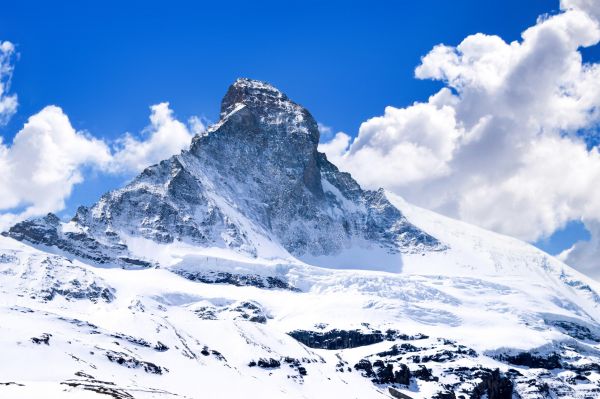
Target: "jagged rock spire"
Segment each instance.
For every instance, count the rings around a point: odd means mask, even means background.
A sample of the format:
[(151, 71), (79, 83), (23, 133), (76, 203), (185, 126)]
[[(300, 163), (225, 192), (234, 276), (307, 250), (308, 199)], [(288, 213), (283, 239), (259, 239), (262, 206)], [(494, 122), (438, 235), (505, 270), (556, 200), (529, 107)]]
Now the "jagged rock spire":
[[(262, 243), (272, 242), (284, 252), (300, 258), (309, 257), (334, 256), (359, 245), (394, 255), (392, 267), (401, 267), (396, 255), (405, 252), (442, 249), (443, 245), (433, 237), (413, 226), (387, 199), (382, 191), (363, 190), (349, 174), (341, 172), (317, 150), (319, 135), (316, 121), (308, 111), (268, 83), (247, 79), (239, 79), (228, 88), (221, 106), (221, 120), (210, 128), (206, 134), (195, 137), (189, 150), (148, 168), (124, 188), (107, 193), (93, 207), (80, 209), (68, 228), (64, 230), (61, 223), (45, 223), (21, 224), (11, 228), (8, 234), (18, 239), (60, 248), (77, 256), (105, 263), (113, 262), (129, 267), (143, 264), (130, 256), (124, 238), (137, 236), (163, 243), (183, 241), (199, 246), (225, 247), (254, 256), (264, 256)], [(39, 237), (50, 237), (48, 241), (41, 242)]]

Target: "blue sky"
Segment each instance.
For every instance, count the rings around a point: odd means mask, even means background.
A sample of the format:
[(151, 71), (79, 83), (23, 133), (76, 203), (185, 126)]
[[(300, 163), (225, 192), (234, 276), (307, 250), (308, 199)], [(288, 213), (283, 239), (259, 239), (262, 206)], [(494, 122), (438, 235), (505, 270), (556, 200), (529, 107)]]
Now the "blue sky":
[[(239, 76), (269, 81), (308, 108), (321, 123), (355, 137), (361, 123), (383, 113), (385, 106), (406, 107), (416, 101), (424, 101), (444, 85), (440, 81), (414, 79), (415, 67), (436, 44), (456, 45), (469, 35), (477, 32), (498, 35), (508, 42), (519, 39), (522, 31), (535, 24), (539, 14), (559, 12), (559, 2), (538, 0), (485, 2), (465, 0), (460, 2), (437, 1), (401, 2), (259, 2), (183, 2), (123, 1), (62, 3), (24, 1), (5, 3), (0, 19), (0, 40), (8, 40), (15, 44), (18, 53), (10, 91), (18, 94), (19, 108), (8, 124), (0, 128), (5, 143), (9, 143), (29, 117), (51, 103), (61, 107), (75, 128), (109, 141), (121, 137), (125, 131), (137, 134), (148, 125), (149, 105), (167, 101), (180, 121), (195, 115), (216, 121), (220, 100), (229, 84)], [(71, 213), (79, 203), (90, 204), (102, 193), (121, 184), (129, 177), (87, 171), (85, 182), (75, 186), (64, 213)], [(552, 253), (557, 253), (588, 235), (582, 222), (572, 221), (549, 238), (538, 241), (538, 246)], [(584, 61), (597, 61), (600, 57), (598, 46), (583, 50)]]
[(203, 114), (212, 119), (217, 117), (218, 103), (226, 88), (236, 77), (245, 76), (271, 81), (310, 109), (318, 119), (340, 130), (354, 133), (362, 121), (381, 112), (386, 105), (405, 105), (427, 97), (440, 84), (415, 80), (413, 71), (420, 58), (438, 43), (455, 44), (472, 32), (496, 34), (512, 41), (542, 13), (556, 11), (558, 4), (550, 1), (530, 0), (524, 5), (518, 1), (489, 2), (484, 8), (478, 1), (362, 2), (263, 2), (223, 2), (189, 2), (101, 2), (95, 6), (24, 1), (8, 4), (0, 17), (0, 36), (17, 44), (20, 55), (13, 81), (13, 91), (20, 94), (20, 112), (3, 131), (5, 138), (16, 131), (28, 116), (49, 104), (61, 105), (77, 127), (107, 137), (116, 137), (124, 131), (140, 130), (146, 124), (148, 104), (169, 100), (179, 115)]

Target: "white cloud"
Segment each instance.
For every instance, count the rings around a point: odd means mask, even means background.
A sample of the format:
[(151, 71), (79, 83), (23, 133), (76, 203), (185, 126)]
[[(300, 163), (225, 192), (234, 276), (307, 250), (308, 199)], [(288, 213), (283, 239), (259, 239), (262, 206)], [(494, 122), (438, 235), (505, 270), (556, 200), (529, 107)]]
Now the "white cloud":
[(139, 140), (128, 133), (118, 141), (113, 163), (113, 169), (118, 171), (135, 172), (140, 171), (146, 167), (169, 157), (188, 147), (194, 134), (199, 134), (206, 128), (198, 117), (192, 117), (190, 121), (191, 130), (183, 123), (173, 118), (173, 113), (167, 101), (150, 107), (151, 111), (150, 119), (151, 123), (142, 133), (143, 139)]
[[(575, 265), (579, 265), (581, 271), (593, 276), (600, 277), (597, 268), (600, 252), (600, 240), (596, 239), (593, 239), (589, 241), (582, 241), (575, 244), (570, 248), (562, 252), (558, 257), (560, 259), (564, 261), (569, 262)], [(600, 223), (596, 220), (587, 220), (585, 224), (592, 237), (600, 237)]]
[(89, 166), (101, 168), (107, 167), (112, 159), (106, 143), (74, 130), (68, 118), (59, 107), (48, 106), (30, 118), (21, 131), (17, 133), (11, 146), (0, 144), (0, 209), (23, 208), (13, 212), (3, 212), (1, 220), (5, 223), (28, 217), (62, 209), (65, 200), (70, 194), (74, 185), (83, 181), (82, 167)]
[(574, 266), (594, 270), (593, 274), (600, 276), (600, 256), (585, 258), (595, 264), (582, 264), (581, 248), (598, 248), (600, 229), (592, 228), (600, 219), (600, 154), (596, 148), (588, 149), (576, 132), (596, 129), (600, 121), (600, 64), (583, 64), (579, 48), (595, 45), (600, 39), (599, 2), (584, 0), (563, 1), (561, 14), (541, 17), (536, 24), (522, 33), (522, 40), (508, 43), (496, 36), (477, 34), (467, 37), (456, 47), (438, 45), (423, 57), (415, 72), (416, 78), (442, 80), (447, 86), (423, 103), (416, 103), (405, 108), (387, 107), (383, 116), (370, 119), (362, 124), (354, 141), (342, 133), (321, 147), (338, 166), (353, 173), (360, 182), (370, 187), (383, 186), (418, 204), (522, 239), (533, 240), (548, 236), (571, 220), (583, 220), (593, 236), (593, 243), (582, 244), (565, 259)]
[(201, 118), (197, 116), (193, 116), (188, 119), (188, 124), (190, 131), (191, 132), (193, 136), (199, 135), (203, 135), (206, 131), (208, 122), (205, 118)]
[(49, 106), (32, 116), (24, 126), (15, 136), (11, 145), (3, 143), (0, 136), (0, 231), (20, 220), (62, 210), (75, 185), (83, 182), (86, 168), (90, 168), (103, 173), (115, 173), (131, 175), (152, 164), (175, 154), (189, 146), (193, 133), (201, 133), (205, 127), (200, 119), (193, 117), (190, 121), (190, 128), (173, 118), (167, 102), (151, 106), (150, 124), (142, 133), (143, 139), (139, 140), (127, 133), (112, 150), (106, 142), (74, 129), (65, 113), (58, 106)]
[(350, 136), (342, 132), (338, 132), (330, 141), (319, 143), (318, 150), (328, 155), (330, 161), (339, 164), (341, 159), (346, 152), (350, 144), (351, 140)]
[(8, 94), (13, 72), (13, 60), (15, 53), (15, 47), (11, 42), (5, 41), (0, 43), (0, 126), (7, 124), (16, 111), (18, 105), (17, 96), (14, 94)]
[(319, 122), (317, 124), (320, 136), (320, 140), (321, 142), (325, 142), (329, 141), (334, 138), (333, 130), (331, 127), (326, 125)]
[(598, 21), (600, 21), (600, 3), (596, 0), (561, 0), (561, 9), (565, 10), (574, 9), (581, 10), (585, 12), (594, 18)]

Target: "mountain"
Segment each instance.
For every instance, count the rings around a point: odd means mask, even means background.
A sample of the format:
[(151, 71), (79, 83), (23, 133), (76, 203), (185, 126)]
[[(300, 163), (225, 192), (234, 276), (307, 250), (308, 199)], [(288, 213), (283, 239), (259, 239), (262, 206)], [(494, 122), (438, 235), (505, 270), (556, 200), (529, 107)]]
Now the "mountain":
[(125, 266), (146, 266), (154, 260), (145, 258), (144, 254), (133, 254), (128, 244), (129, 238), (144, 238), (159, 243), (182, 242), (197, 246), (212, 246), (230, 249), (253, 257), (289, 254), (300, 259), (336, 256), (359, 245), (369, 256), (374, 253), (383, 254), (389, 268), (398, 266), (395, 254), (414, 251), (440, 250), (444, 247), (433, 237), (413, 226), (386, 198), (384, 192), (363, 190), (349, 174), (341, 172), (318, 151), (319, 133), (316, 122), (307, 110), (291, 101), (283, 93), (266, 83), (240, 78), (230, 87), (221, 104), (221, 120), (203, 135), (195, 137), (189, 150), (148, 168), (124, 188), (106, 194), (91, 208), (82, 207), (68, 224), (61, 223), (55, 215), (18, 224), (9, 230), (8, 236), (34, 244), (57, 248), (82, 259), (102, 264), (119, 264)]
[(600, 397), (600, 284), (528, 244), (420, 209), (387, 192), (363, 190), (349, 174), (340, 171), (317, 151), (319, 132), (311, 114), (269, 83), (239, 78), (228, 90), (222, 102), (220, 121), (193, 139), (190, 149), (148, 168), (126, 186), (106, 194), (92, 207), (80, 207), (72, 220), (63, 221), (53, 214), (15, 224), (0, 239), (0, 342), (5, 354), (0, 365), (0, 397), (143, 398), (165, 397), (400, 398), (515, 398)]

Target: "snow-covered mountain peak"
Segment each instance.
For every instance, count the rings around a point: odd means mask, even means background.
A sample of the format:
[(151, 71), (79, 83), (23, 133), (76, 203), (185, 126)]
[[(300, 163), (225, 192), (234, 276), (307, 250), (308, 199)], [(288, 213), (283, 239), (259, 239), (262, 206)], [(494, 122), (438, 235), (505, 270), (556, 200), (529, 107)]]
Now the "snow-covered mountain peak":
[(244, 78), (239, 78), (228, 89), (221, 103), (221, 118), (224, 118), (242, 105), (247, 108), (247, 112), (252, 114), (264, 125), (277, 125), (284, 128), (276, 131), (284, 135), (283, 139), (296, 141), (300, 139), (286, 138), (287, 135), (304, 135), (303, 139), (307, 139), (306, 145), (315, 152), (320, 137), (316, 122), (310, 113), (306, 109), (292, 101), (282, 92), (270, 84), (266, 82)]
[(182, 243), (203, 247), (228, 248), (251, 257), (298, 257), (319, 265), (401, 271), (400, 253), (443, 250), (444, 245), (432, 236), (414, 226), (387, 199), (383, 191), (364, 191), (349, 174), (341, 172), (317, 150), (319, 135), (316, 121), (307, 110), (267, 83), (239, 78), (228, 90), (222, 102), (222, 118), (206, 134), (195, 137), (189, 150), (148, 168), (124, 188), (107, 193), (91, 208), (80, 207), (70, 225), (27, 221), (14, 226), (7, 234), (14, 238), (49, 248), (54, 248), (89, 261), (138, 267), (157, 263), (151, 254), (132, 254), (130, 239), (143, 238), (158, 244)]

